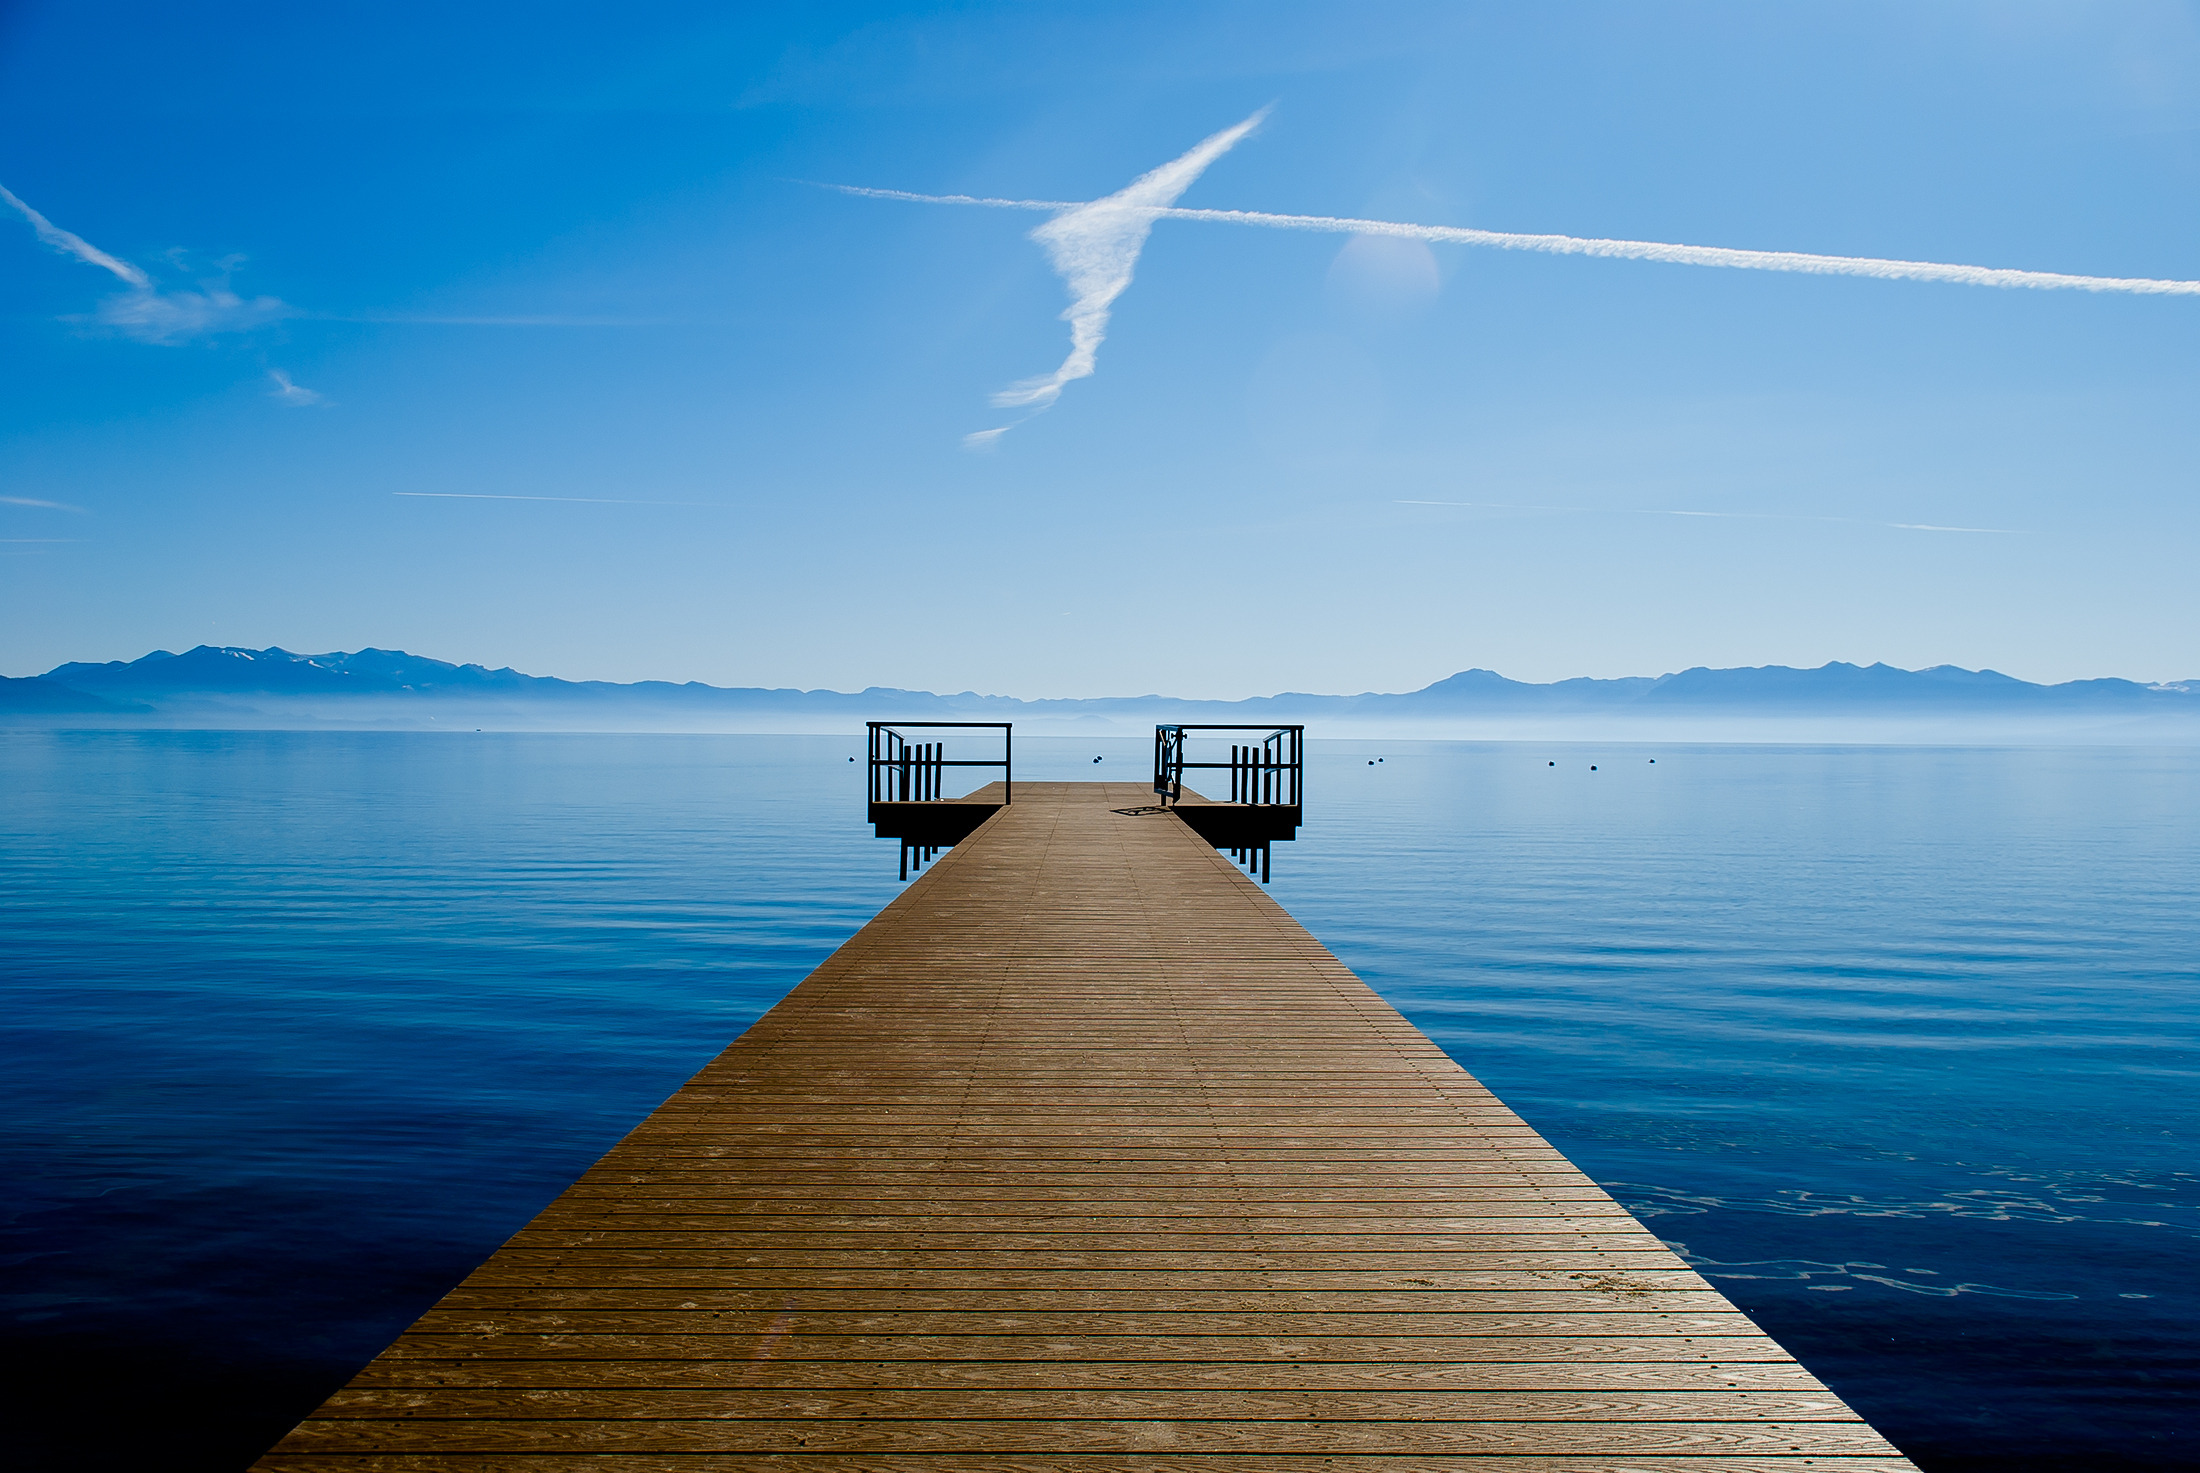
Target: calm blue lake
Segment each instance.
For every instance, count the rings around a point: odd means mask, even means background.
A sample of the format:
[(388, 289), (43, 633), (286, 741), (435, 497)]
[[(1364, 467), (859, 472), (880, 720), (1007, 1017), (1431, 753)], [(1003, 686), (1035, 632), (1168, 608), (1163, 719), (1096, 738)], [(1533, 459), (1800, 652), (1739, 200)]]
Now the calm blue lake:
[[(1276, 850), (1273, 893), (1327, 944), (1929, 1469), (2186, 1469), (2200, 1462), (2188, 1422), (2200, 1398), (2200, 751), (1317, 743), (1304, 837)], [(671, 736), (0, 732), (0, 1155), (10, 1468), (238, 1469), (351, 1373), (896, 893), (896, 850), (862, 825), (855, 739)], [(1020, 777), (1142, 777), (1147, 743), (1018, 741)]]

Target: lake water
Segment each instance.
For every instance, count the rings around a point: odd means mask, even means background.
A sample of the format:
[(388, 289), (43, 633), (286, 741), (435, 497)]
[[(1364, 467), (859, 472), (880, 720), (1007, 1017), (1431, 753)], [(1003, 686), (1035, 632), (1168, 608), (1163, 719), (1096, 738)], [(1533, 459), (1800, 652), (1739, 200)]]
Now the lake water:
[[(1273, 894), (1318, 936), (1928, 1469), (2190, 1469), (2200, 1388), (2200, 751), (1315, 743), (1302, 840), (1276, 848)], [(10, 1468), (238, 1469), (350, 1374), (891, 897), (897, 851), (862, 825), (854, 739), (781, 737), (23, 732), (0, 732), (0, 1181)], [(1020, 777), (1142, 775), (1147, 743), (1020, 741)]]

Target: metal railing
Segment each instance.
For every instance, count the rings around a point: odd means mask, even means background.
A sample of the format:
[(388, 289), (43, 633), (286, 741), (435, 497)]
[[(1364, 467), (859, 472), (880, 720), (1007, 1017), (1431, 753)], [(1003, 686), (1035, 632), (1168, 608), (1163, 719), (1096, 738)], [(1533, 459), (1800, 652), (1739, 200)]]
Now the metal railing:
[[(872, 822), (879, 822), (881, 804), (935, 803), (944, 799), (946, 768), (1000, 768), (1003, 772), (1003, 805), (1012, 801), (1012, 723), (1000, 722), (868, 722), (868, 800)], [(913, 731), (941, 729), (995, 729), (1003, 733), (1002, 759), (947, 759), (944, 741), (912, 742), (902, 729)], [(934, 858), (941, 846), (902, 829), (900, 878), (907, 881), (911, 870)]]
[[(1251, 725), (1157, 725), (1155, 739), (1154, 787), (1164, 806), (1181, 800), (1186, 770), (1220, 770), (1228, 772), (1228, 799), (1215, 795), (1208, 804), (1178, 809), (1179, 815), (1199, 815), (1191, 825), (1265, 884), (1271, 875), (1271, 843), (1276, 837), (1291, 838), (1298, 824), (1303, 798), (1303, 726), (1291, 725), (1274, 728)], [(1228, 761), (1197, 761), (1186, 758), (1187, 735), (1196, 732), (1263, 732), (1262, 738), (1231, 744)]]
[[(1157, 725), (1155, 737), (1154, 789), (1165, 805), (1180, 798), (1185, 770), (1226, 770), (1229, 774), (1229, 797), (1225, 800), (1216, 794), (1212, 800), (1249, 805), (1302, 806), (1303, 791), (1303, 726), (1292, 725), (1275, 728), (1253, 725)], [(1229, 761), (1195, 761), (1185, 758), (1186, 735), (1195, 732), (1266, 732), (1260, 740), (1231, 744)]]
[[(972, 767), (1003, 769), (1004, 804), (1012, 799), (1012, 724), (988, 722), (868, 722), (869, 803), (941, 801), (946, 769)], [(943, 742), (910, 742), (901, 730), (995, 728), (1003, 733), (1003, 757), (997, 760), (946, 759)]]

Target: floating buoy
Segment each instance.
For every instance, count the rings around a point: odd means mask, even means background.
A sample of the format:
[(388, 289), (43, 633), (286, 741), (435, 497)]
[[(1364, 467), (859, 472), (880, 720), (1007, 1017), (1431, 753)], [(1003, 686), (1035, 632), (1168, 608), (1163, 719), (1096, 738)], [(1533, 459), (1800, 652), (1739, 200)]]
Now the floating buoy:
[(1591, 763), (1590, 770), (1593, 771), (1598, 770), (1597, 765)]

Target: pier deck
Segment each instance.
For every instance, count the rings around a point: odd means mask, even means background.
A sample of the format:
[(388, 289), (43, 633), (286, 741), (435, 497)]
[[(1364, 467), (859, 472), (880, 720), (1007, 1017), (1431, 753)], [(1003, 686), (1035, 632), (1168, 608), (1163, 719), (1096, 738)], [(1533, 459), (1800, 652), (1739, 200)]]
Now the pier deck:
[(1247, 1473), (1778, 1469), (1893, 1470), (1910, 1466), (1846, 1406), (1373, 992), (1174, 814), (1120, 815), (1153, 800), (1143, 784), (1017, 784), (1013, 803), (991, 816), (261, 1461), (268, 1473), (411, 1469), (578, 1470), (1237, 1470)]

